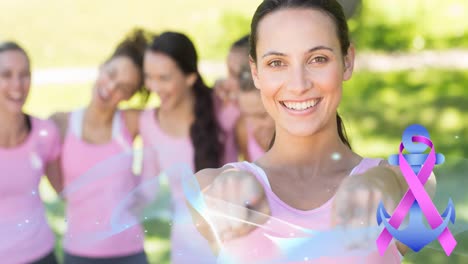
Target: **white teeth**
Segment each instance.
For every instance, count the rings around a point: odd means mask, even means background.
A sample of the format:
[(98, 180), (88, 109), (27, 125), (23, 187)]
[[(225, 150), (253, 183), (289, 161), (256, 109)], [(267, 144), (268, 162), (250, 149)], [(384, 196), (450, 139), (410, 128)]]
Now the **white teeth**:
[(317, 99), (313, 99), (315, 100), (311, 100), (303, 102), (289, 102), (283, 101), (283, 104), (289, 109), (298, 111), (302, 111), (315, 106), (321, 100)]

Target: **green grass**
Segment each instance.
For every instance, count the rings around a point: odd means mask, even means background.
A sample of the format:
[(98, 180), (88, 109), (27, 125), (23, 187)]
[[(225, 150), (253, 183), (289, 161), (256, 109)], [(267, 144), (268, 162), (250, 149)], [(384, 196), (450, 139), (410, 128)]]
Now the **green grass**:
[(468, 73), (460, 71), (424, 70), (417, 71), (384, 73), (358, 72), (349, 82), (344, 84), (344, 93), (340, 111), (348, 127), (352, 143), (358, 153), (373, 156), (387, 156), (396, 152), (402, 131), (408, 126), (415, 123), (423, 124), (429, 131), (431, 136), (436, 145), (437, 150), (449, 156), (462, 157), (468, 157), (468, 92), (466, 88), (468, 81)]

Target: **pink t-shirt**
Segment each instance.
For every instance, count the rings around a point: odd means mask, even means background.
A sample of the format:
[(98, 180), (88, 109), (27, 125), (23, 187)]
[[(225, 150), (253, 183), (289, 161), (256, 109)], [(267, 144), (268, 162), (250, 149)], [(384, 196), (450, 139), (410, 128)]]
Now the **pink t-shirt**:
[(55, 241), (54, 235), (47, 222), (44, 204), (39, 195), (38, 186), (48, 162), (56, 160), (60, 153), (60, 138), (57, 128), (52, 122), (31, 117), (31, 123), (32, 129), (25, 142), (14, 148), (0, 148), (0, 222), (0, 258), (2, 263), (28, 263), (42, 258), (53, 250)]
[[(286, 238), (307, 236), (293, 226), (284, 224), (286, 222), (299, 227), (320, 231), (325, 231), (331, 228), (331, 208), (334, 197), (321, 206), (315, 209), (306, 211), (295, 209), (288, 205), (273, 193), (269, 183), (268, 178), (263, 169), (253, 163), (245, 162), (227, 164), (226, 166), (230, 166), (247, 171), (255, 175), (264, 188), (270, 207), (272, 219), (264, 224), (264, 228), (258, 228), (245, 237), (231, 241), (225, 244), (223, 250), (220, 255), (220, 259), (227, 259), (236, 263), (269, 263), (285, 255), (272, 241), (264, 235), (267, 234), (282, 238)], [(313, 259), (306, 256), (299, 262), (279, 262), (282, 263), (318, 263), (322, 264), (339, 263), (367, 263), (371, 264), (376, 263), (390, 264), (401, 263), (401, 256), (395, 244), (391, 244), (384, 257), (380, 256), (377, 250), (368, 255), (335, 257), (325, 256)], [(370, 168), (378, 166), (380, 159), (370, 159), (364, 158), (359, 165), (352, 170), (351, 175), (363, 173)]]
[(216, 116), (219, 124), (224, 134), (224, 160), (223, 164), (231, 162), (237, 161), (239, 153), (236, 141), (235, 126), (240, 115), (240, 111), (237, 105), (231, 104), (224, 106), (222, 105), (222, 101), (216, 96), (214, 96), (214, 107)]
[(141, 252), (144, 248), (144, 233), (135, 216), (133, 216), (126, 206), (131, 193), (136, 187), (137, 179), (132, 170), (133, 158), (132, 139), (127, 130), (120, 112), (116, 112), (113, 121), (112, 141), (101, 145), (90, 144), (81, 139), (82, 127), (83, 109), (70, 114), (68, 131), (64, 143), (62, 157), (62, 166), (64, 174), (64, 183), (65, 189), (63, 193), (66, 200), (66, 212), (67, 230), (64, 236), (64, 249), (70, 254), (92, 258), (125, 256)]

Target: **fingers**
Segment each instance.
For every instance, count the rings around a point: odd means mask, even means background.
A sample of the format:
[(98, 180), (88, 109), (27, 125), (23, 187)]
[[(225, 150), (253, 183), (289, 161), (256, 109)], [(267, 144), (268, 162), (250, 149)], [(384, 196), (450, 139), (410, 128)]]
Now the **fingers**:
[(350, 249), (368, 248), (374, 245), (377, 238), (379, 229), (377, 225), (376, 217), (378, 206), (381, 201), (388, 206), (392, 207), (391, 203), (392, 199), (384, 196), (379, 186), (371, 182), (362, 182), (349, 180), (344, 182), (337, 192), (332, 210), (332, 225), (336, 227), (341, 227), (345, 234), (345, 245)]
[(206, 216), (209, 218), (215, 233), (221, 241), (226, 241), (246, 235), (263, 224), (269, 216), (269, 206), (265, 197), (262, 186), (258, 182), (254, 176), (248, 173), (237, 171), (228, 171), (219, 176), (204, 192), (205, 201), (209, 212)]

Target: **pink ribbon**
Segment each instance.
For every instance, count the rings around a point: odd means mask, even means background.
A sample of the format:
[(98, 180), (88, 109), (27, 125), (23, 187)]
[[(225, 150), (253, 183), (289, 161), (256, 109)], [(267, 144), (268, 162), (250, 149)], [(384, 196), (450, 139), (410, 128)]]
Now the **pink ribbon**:
[[(423, 143), (429, 146), (431, 150), (427, 158), (417, 176), (415, 174), (410, 166), (402, 154), (404, 147), (403, 143), (400, 144), (399, 155), (399, 163), (400, 169), (409, 186), (409, 190), (405, 194), (388, 222), (395, 228), (398, 228), (401, 224), (408, 213), (414, 201), (417, 200), (419, 205), (429, 224), (433, 228), (438, 227), (443, 221), (443, 220), (429, 196), (425, 190), (424, 185), (430, 176), (436, 161), (435, 151), (432, 143), (428, 138), (421, 136), (413, 136), (413, 142)], [(457, 243), (455, 239), (447, 227), (441, 234), (438, 239), (447, 256), (449, 256), (455, 247)], [(384, 229), (377, 240), (377, 246), (381, 255), (383, 256), (392, 239), (392, 236), (387, 229)]]

